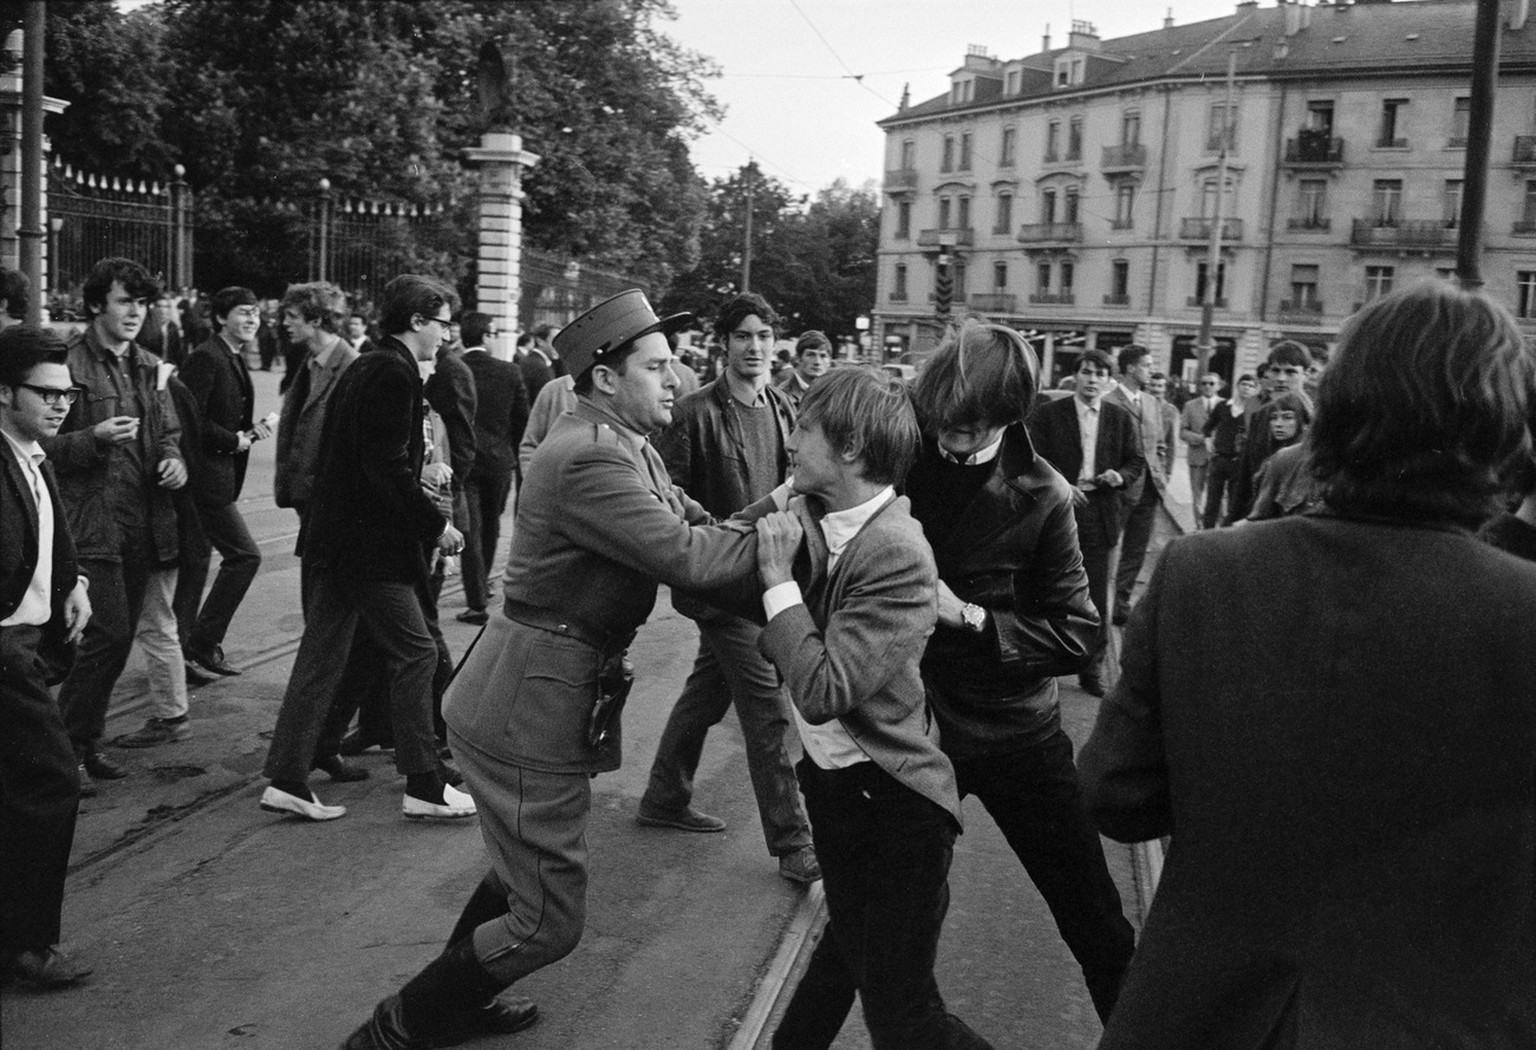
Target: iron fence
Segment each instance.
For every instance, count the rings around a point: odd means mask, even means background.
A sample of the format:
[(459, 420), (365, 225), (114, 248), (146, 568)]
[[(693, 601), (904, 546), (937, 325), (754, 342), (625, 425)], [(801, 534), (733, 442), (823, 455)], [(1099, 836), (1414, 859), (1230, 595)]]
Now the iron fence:
[(61, 308), (69, 312), (91, 267), (102, 258), (118, 256), (134, 259), (163, 277), (173, 270), (173, 194), (171, 185), (98, 176), (59, 162), (50, 166), (48, 184), (48, 214), (50, 298), (61, 300)]

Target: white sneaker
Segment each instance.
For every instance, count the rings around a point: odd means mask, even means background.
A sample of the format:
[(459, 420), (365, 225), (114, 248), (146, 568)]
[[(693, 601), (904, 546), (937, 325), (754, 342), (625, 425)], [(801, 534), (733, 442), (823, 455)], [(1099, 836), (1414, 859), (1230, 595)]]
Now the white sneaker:
[(471, 796), (449, 785), (444, 785), (444, 802), (439, 804), (417, 798), (408, 794), (403, 797), (402, 810), (404, 817), (411, 819), (460, 819), (474, 816), (477, 812), (475, 803)]
[(272, 812), (291, 813), (315, 821), (325, 821), (337, 819), (345, 815), (346, 806), (328, 806), (319, 802), (318, 797), (313, 801), (304, 799), (269, 785), (265, 790), (260, 802), (261, 808)]

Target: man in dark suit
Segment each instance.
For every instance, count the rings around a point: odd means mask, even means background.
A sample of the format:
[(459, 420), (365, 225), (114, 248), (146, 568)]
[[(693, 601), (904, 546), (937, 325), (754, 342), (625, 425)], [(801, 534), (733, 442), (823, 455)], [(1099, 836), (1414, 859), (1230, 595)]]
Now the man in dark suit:
[(1101, 621), (1094, 659), (1080, 675), (1080, 685), (1093, 696), (1104, 696), (1102, 666), (1110, 629), (1112, 572), (1124, 523), (1126, 490), (1139, 479), (1146, 468), (1133, 418), (1121, 407), (1109, 403), (1102, 397), (1114, 374), (1113, 360), (1104, 352), (1094, 349), (1084, 351), (1075, 376), (1074, 395), (1038, 406), (1027, 424), (1035, 450), (1055, 467), (1074, 487), (1073, 502), (1079, 543), (1089, 580), (1090, 594)]
[(530, 403), (534, 400), (544, 385), (557, 376), (567, 374), (559, 362), (559, 352), (555, 349), (554, 340), (561, 330), (554, 325), (543, 323), (534, 328), (533, 339), (520, 363)]
[(152, 304), (148, 321), (144, 326), (139, 339), (140, 344), (164, 361), (180, 367), (186, 362), (187, 351), (180, 327), (176, 320), (177, 312), (175, 301), (168, 292), (163, 294)]
[[(478, 455), (475, 424), (478, 408), (478, 397), (473, 375), (463, 360), (463, 350), (455, 345), (452, 334), (459, 326), (455, 323), (434, 356), (434, 367), (424, 386), (424, 395), (435, 416), (433, 423), (441, 422), (447, 441), (449, 475), (444, 491), (448, 498), (454, 527), (468, 537), (469, 517), (465, 485)], [(462, 564), (466, 600), (470, 609), (486, 606), (486, 579), (478, 548), (470, 552), (467, 542)], [(433, 567), (430, 594), (434, 614), (444, 577), (441, 563)], [(451, 671), (451, 666), (444, 671), (443, 682)]]
[(1222, 400), (1220, 395), (1224, 381), (1216, 373), (1207, 373), (1199, 380), (1199, 394), (1185, 401), (1180, 414), (1180, 438), (1185, 443), (1191, 491), (1191, 502), (1197, 527), (1202, 526), (1205, 503), (1204, 498), (1212, 454), (1207, 442), (1205, 427), (1212, 413)]
[(1120, 378), (1104, 395), (1105, 403), (1120, 407), (1130, 414), (1135, 424), (1145, 468), (1138, 481), (1128, 482), (1124, 495), (1127, 511), (1115, 581), (1114, 624), (1123, 624), (1129, 612), (1132, 594), (1143, 564), (1158, 513), (1162, 507), (1168, 479), (1166, 465), (1172, 460), (1167, 422), (1163, 410), (1165, 402), (1151, 391), (1153, 376), (1150, 350), (1137, 344), (1129, 344), (1120, 350), (1118, 359)]
[[(493, 357), (484, 344), (496, 335), (496, 321), (488, 313), (470, 312), (463, 317), (462, 330), (465, 349), (462, 360), (473, 378), (477, 407), (474, 420), (476, 455), (465, 482), (469, 529), (466, 533), (466, 556), (464, 568), (467, 600), (471, 579), (479, 580), (479, 602), (468, 600), (469, 607), (457, 619), (479, 625), (489, 620), (485, 607), (485, 580), (493, 565), (500, 527), (517, 465), (517, 450), (528, 422), (529, 400), (523, 377), (516, 365)], [(472, 554), (478, 554), (478, 566), (471, 567)]]
[(459, 554), (463, 539), (419, 485), (424, 448), (424, 402), (419, 364), (430, 361), (446, 333), (457, 300), (452, 290), (430, 278), (404, 274), (386, 285), (381, 305), (386, 336), (378, 349), (358, 358), (340, 378), (330, 404), (304, 542), (304, 556), (312, 576), (305, 628), (264, 768), (271, 783), (260, 800), (263, 808), (319, 820), (340, 818), (346, 808), (320, 804), (306, 782), (358, 625), (365, 625), (370, 640), (385, 653), (398, 770), (407, 780), (402, 812), (408, 818), (462, 818), (475, 814), (474, 801), (445, 782), (432, 727), (432, 681), (439, 654), (425, 622), (420, 595), (427, 582), (426, 547), (433, 543), (446, 554)]
[(19, 323), (0, 333), (0, 596), (0, 844), (0, 986), (11, 980), (43, 987), (64, 987), (91, 973), (87, 964), (58, 948), (65, 880), (77, 814), (80, 785), (70, 739), (49, 689), (50, 654), (78, 640), (91, 614), (87, 581), (77, 574), (75, 550), (51, 467), (47, 464), (40, 441), (55, 436), (78, 392), (72, 386), (65, 345), (51, 329)]
[(961, 819), (954, 767), (939, 746), (938, 732), (925, 703), (920, 661), (935, 624), (937, 577), (933, 555), (907, 499), (896, 494), (917, 452), (920, 431), (902, 381), (869, 368), (845, 368), (821, 378), (805, 397), (789, 446), (797, 494), (788, 511), (758, 519), (758, 562), (767, 621), (758, 645), (786, 679), (805, 753), (797, 769), (824, 878), (829, 923), (772, 1039), (777, 1049), (830, 1047), (857, 996), (875, 1049), (882, 1050), (983, 1050), (990, 1045), (946, 1009), (932, 970), (949, 898), (947, 876)]
[(1307, 437), (1327, 511), (1183, 537), (1168, 545), (1126, 632), (1122, 673), (1079, 760), (1088, 802), (1102, 832), (1124, 842), (1172, 836), (1156, 897), (1101, 1048), (1112, 1050), (1205, 1047), (1473, 1047), (1506, 1050), (1536, 1046), (1536, 704), (1536, 566), (1483, 544), (1469, 530), (1500, 505), (1508, 472), (1531, 461), (1529, 423), (1536, 408), (1536, 357), (1505, 307), (1442, 280), (1377, 299), (1351, 318), (1320, 386), (1317, 417)]
[[(193, 616), (186, 647), (186, 660), (207, 675), (226, 676), (240, 673), (225, 658), (222, 644), (231, 621), (261, 566), (261, 553), (237, 505), (243, 486), (251, 445), (272, 435), (266, 422), (253, 422), (254, 393), (243, 350), (260, 325), (259, 304), (253, 291), (239, 287), (227, 287), (213, 296), (212, 311), (220, 332), (192, 351), (180, 376), (198, 404), (203, 458), (193, 494), (204, 535), (220, 555), (221, 563), (213, 585), (200, 609), (177, 609), (178, 618)], [(187, 592), (201, 596), (203, 578), (190, 580)]]

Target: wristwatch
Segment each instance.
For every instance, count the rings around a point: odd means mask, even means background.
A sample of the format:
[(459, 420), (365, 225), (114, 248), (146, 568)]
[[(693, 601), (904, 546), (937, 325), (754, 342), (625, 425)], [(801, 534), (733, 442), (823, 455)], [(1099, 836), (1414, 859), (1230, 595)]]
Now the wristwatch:
[(986, 626), (987, 616), (986, 610), (980, 606), (972, 603), (966, 603), (961, 610), (961, 617), (965, 627), (972, 632), (979, 634), (983, 632)]

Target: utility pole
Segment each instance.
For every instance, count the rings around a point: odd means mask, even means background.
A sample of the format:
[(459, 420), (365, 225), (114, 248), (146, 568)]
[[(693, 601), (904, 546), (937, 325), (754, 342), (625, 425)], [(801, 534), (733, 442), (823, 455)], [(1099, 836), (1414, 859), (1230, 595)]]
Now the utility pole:
[(44, 0), (27, 0), (23, 15), (23, 87), (21, 161), (21, 206), (17, 228), (20, 272), (30, 281), (31, 289), (26, 321), (36, 324), (41, 322), (45, 291), (42, 281), (42, 249), (46, 232), (42, 224), (41, 183), (43, 172), (42, 137), (43, 107), (44, 41), (46, 6)]
[(1472, 61), (1472, 78), (1457, 256), (1457, 277), (1462, 288), (1472, 291), (1482, 287), (1481, 260), (1483, 241), (1483, 224), (1494, 101), (1499, 55), (1500, 0), (1478, 0)]
[(1209, 241), (1207, 268), (1202, 304), (1201, 321), (1197, 344), (1197, 376), (1203, 376), (1209, 369), (1209, 363), (1214, 350), (1212, 331), (1217, 287), (1221, 270), (1222, 229), (1224, 221), (1224, 207), (1229, 158), (1234, 128), (1233, 113), (1235, 101), (1235, 72), (1237, 53), (1235, 49), (1230, 52), (1226, 81), (1226, 95), (1218, 163), (1217, 187)]
[(753, 179), (755, 162), (750, 159), (744, 170), (746, 181), (746, 202), (745, 235), (741, 280), (741, 292), (746, 293), (750, 291), (752, 252), (753, 210)]

